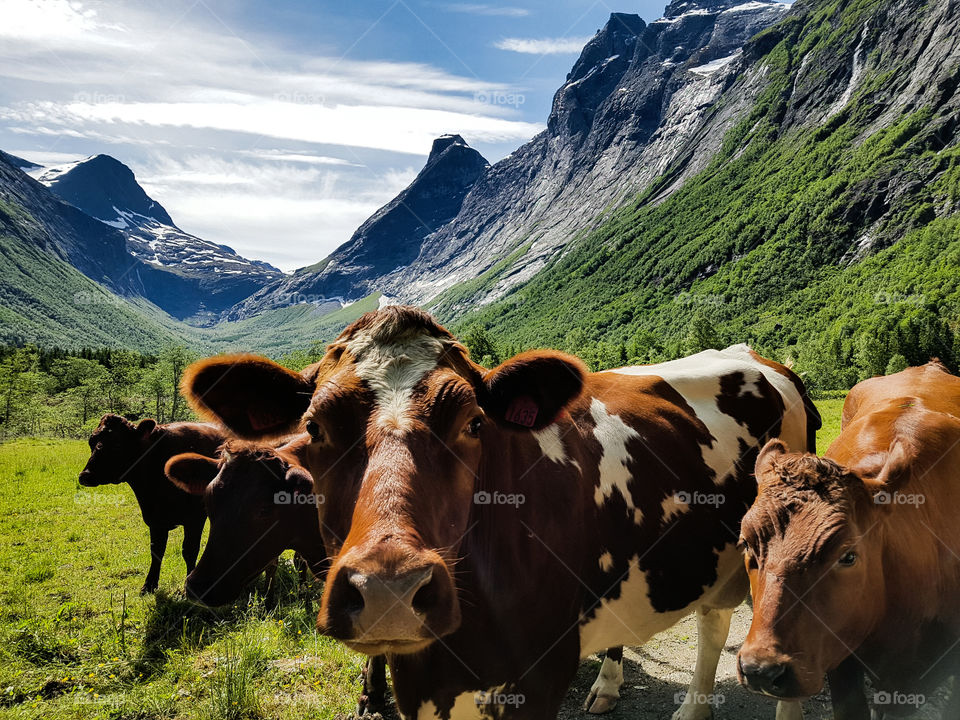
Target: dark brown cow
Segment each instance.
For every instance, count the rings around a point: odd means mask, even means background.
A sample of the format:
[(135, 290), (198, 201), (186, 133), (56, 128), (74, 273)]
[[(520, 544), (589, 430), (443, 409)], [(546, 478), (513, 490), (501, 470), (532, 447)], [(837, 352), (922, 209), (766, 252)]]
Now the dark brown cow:
[[(475, 364), (450, 334), (419, 309), (390, 307), (361, 317), (332, 344), (310, 380), (262, 359), (243, 356), (213, 358), (190, 367), (183, 386), (194, 408), (225, 423), (234, 433), (251, 438), (277, 436), (306, 420), (313, 439), (306, 451), (307, 467), (331, 469), (330, 500), (355, 510), (327, 521), (323, 539), (336, 554), (324, 594), (318, 626), (363, 653), (388, 653), (398, 708), (405, 717), (554, 717), (582, 656), (628, 641), (637, 645), (696, 610), (701, 644), (691, 689), (674, 717), (680, 720), (708, 718), (715, 671), (733, 610), (746, 594), (747, 581), (736, 546), (740, 520), (757, 493), (751, 470), (759, 448), (771, 436), (809, 447), (819, 421), (794, 374), (741, 346), (655, 366), (589, 374), (579, 360), (553, 351), (526, 352), (489, 371)], [(623, 673), (605, 662), (594, 692), (616, 698)]]
[[(860, 383), (850, 393), (844, 407), (842, 432), (822, 459), (810, 454), (789, 453), (783, 443), (771, 441), (759, 456), (756, 471), (760, 495), (741, 526), (754, 602), (754, 621), (739, 655), (740, 681), (752, 690), (783, 698), (803, 698), (819, 692), (828, 677), (836, 718), (860, 720), (871, 716), (864, 692), (864, 674), (870, 677), (877, 712), (893, 714), (912, 713), (939, 680), (957, 672), (960, 659), (960, 428), (960, 381), (936, 362)], [(943, 718), (960, 718), (960, 692), (956, 690)]]
[(144, 522), (149, 527), (151, 562), (141, 593), (156, 591), (170, 529), (184, 527), (182, 554), (188, 573), (194, 569), (199, 550), (206, 514), (202, 499), (184, 492), (169, 483), (164, 473), (164, 465), (170, 457), (187, 452), (215, 455), (218, 447), (225, 439), (223, 433), (212, 425), (200, 423), (178, 423), (159, 425), (152, 419), (144, 419), (136, 426), (118, 415), (106, 414), (89, 440), (91, 455), (79, 476), (79, 483), (86, 487), (127, 482), (135, 493)]
[[(320, 528), (328, 509), (325, 499), (325, 474), (318, 487), (300, 459), (312, 438), (305, 434), (278, 448), (233, 440), (223, 445), (218, 458), (192, 453), (174, 456), (166, 464), (167, 477), (181, 489), (204, 499), (210, 521), (210, 533), (204, 552), (194, 571), (187, 577), (186, 588), (188, 595), (208, 605), (218, 605), (234, 602), (247, 584), (288, 548), (296, 551), (303, 564), (299, 565), (301, 582), (306, 582), (306, 567), (320, 580), (326, 576), (328, 558)], [(364, 673), (364, 691), (358, 704), (358, 712), (379, 712), (386, 706), (385, 658), (371, 658)]]

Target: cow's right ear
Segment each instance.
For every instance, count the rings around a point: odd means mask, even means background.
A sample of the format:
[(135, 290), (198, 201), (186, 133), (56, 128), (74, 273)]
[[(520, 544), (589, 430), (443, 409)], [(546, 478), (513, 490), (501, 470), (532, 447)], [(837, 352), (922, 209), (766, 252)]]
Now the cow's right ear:
[(314, 389), (313, 382), (302, 375), (287, 369), (266, 358), (245, 354), (213, 357), (193, 364), (185, 371), (181, 386), (183, 393), (191, 407), (201, 416), (218, 421), (239, 437), (250, 439), (261, 439), (285, 435), (295, 430), (311, 401)]
[(208, 486), (219, 472), (218, 460), (194, 453), (186, 453), (169, 458), (165, 466), (165, 474), (170, 481), (179, 488), (192, 495), (202, 495)]

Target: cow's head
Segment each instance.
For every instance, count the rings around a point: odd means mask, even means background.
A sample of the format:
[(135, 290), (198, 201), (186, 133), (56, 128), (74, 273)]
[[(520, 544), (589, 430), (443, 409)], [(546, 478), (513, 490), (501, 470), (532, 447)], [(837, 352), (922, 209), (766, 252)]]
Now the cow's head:
[(99, 425), (89, 439), (91, 454), (84, 469), (79, 473), (79, 484), (89, 487), (123, 482), (129, 479), (128, 472), (137, 472), (136, 465), (150, 446), (157, 424), (153, 419), (145, 419), (135, 426), (125, 418), (112, 414), (103, 415)]
[(212, 358), (189, 369), (184, 387), (192, 405), (246, 437), (270, 436), (287, 431), (303, 422), (312, 439), (308, 467), (330, 475), (328, 501), (351, 510), (325, 526), (325, 542), (336, 554), (326, 585), (318, 626), (355, 649), (370, 654), (416, 652), (460, 626), (460, 607), (453, 573), (485, 455), (505, 452), (506, 434), (540, 429), (550, 424), (582, 390), (585, 368), (579, 360), (554, 352), (527, 352), (489, 372), (469, 360), (466, 350), (428, 315), (414, 308), (390, 307), (368, 314), (346, 329), (309, 373), (298, 375), (257, 357)]
[(296, 458), (296, 439), (293, 445), (278, 449), (242, 441), (230, 441), (222, 447), (219, 459), (191, 453), (174, 456), (166, 464), (165, 471), (170, 481), (188, 493), (203, 497), (210, 522), (210, 532), (202, 557), (185, 582), (188, 596), (208, 605), (221, 605), (235, 600), (246, 585), (295, 540), (298, 534), (315, 530), (318, 522), (318, 507), (322, 511), (322, 495), (315, 494), (312, 477)]
[(884, 512), (884, 506), (876, 504), (874, 494), (896, 486), (907, 472), (906, 453), (898, 442), (888, 452), (871, 456), (852, 469), (809, 453), (789, 453), (781, 441), (771, 440), (762, 450), (755, 465), (759, 496), (742, 521), (741, 541), (750, 580), (754, 613), (751, 628), (738, 656), (738, 678), (750, 690), (781, 698), (804, 698), (820, 692), (826, 673), (840, 665), (862, 642), (884, 611), (880, 532), (874, 529), (878, 512)]

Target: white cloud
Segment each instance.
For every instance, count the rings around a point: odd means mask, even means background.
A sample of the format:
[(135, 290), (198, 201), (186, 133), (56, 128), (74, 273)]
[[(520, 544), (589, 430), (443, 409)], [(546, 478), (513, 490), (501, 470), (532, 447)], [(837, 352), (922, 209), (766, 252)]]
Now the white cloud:
[(515, 7), (473, 3), (446, 3), (439, 6), (448, 11), (482, 16), (523, 17), (530, 15), (529, 9)]
[(582, 37), (580, 38), (505, 38), (493, 44), (498, 49), (520, 53), (543, 55), (558, 54), (579, 54), (591, 37)]
[[(22, 147), (35, 143), (42, 152), (24, 150), (17, 155), (48, 165), (100, 152), (109, 153), (131, 166), (149, 193), (164, 205), (182, 229), (289, 269), (316, 262), (348, 238), (368, 216), (398, 193), (417, 173), (436, 136), (455, 131), (469, 142), (520, 145), (544, 126), (523, 121), (518, 104), (490, 102), (488, 97), (512, 97), (525, 89), (452, 73), (424, 63), (352, 60), (323, 45), (296, 53), (273, 38), (236, 28), (238, 35), (208, 14), (204, 3), (95, 3), (84, 0), (4, 0), (0, 32), (0, 141)], [(452, 3), (452, 11), (520, 16), (515, 8), (475, 3)]]

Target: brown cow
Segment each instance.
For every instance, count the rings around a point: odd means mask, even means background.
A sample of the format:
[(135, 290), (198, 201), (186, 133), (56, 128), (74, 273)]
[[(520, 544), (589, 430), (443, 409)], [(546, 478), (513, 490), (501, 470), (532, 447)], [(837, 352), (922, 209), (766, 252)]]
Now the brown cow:
[[(693, 682), (674, 718), (692, 720), (708, 718), (715, 671), (733, 610), (747, 593), (747, 582), (736, 546), (740, 520), (757, 493), (751, 469), (761, 444), (773, 436), (809, 447), (819, 421), (796, 375), (740, 346), (656, 366), (590, 374), (576, 358), (551, 351), (526, 352), (489, 371), (471, 362), (465, 349), (429, 316), (414, 308), (388, 307), (355, 321), (329, 348), (310, 381), (263, 359), (243, 356), (213, 358), (190, 367), (183, 385), (192, 405), (246, 438), (278, 436), (306, 420), (313, 439), (306, 451), (307, 467), (333, 470), (328, 500), (355, 509), (325, 522), (324, 540), (336, 554), (324, 594), (318, 626), (364, 654), (388, 653), (398, 708), (405, 717), (476, 717), (545, 718), (555, 716), (581, 656), (628, 641), (639, 644), (696, 610), (700, 644)], [(595, 692), (615, 700), (623, 674), (605, 661)]]
[(127, 482), (135, 493), (144, 522), (149, 527), (151, 562), (141, 593), (156, 591), (170, 529), (183, 525), (184, 531), (182, 554), (188, 573), (194, 569), (199, 550), (206, 514), (202, 499), (188, 494), (170, 484), (164, 473), (164, 465), (170, 457), (187, 452), (214, 455), (225, 437), (222, 431), (209, 424), (185, 422), (159, 425), (152, 419), (144, 419), (136, 426), (118, 415), (106, 414), (89, 440), (91, 455), (79, 476), (79, 483), (86, 487)]
[[(870, 677), (877, 711), (893, 714), (914, 711), (937, 682), (958, 671), (960, 659), (960, 473), (960, 381), (937, 362), (862, 382), (852, 389), (844, 406), (842, 432), (822, 459), (810, 454), (788, 452), (782, 442), (771, 441), (759, 456), (756, 469), (760, 495), (741, 526), (754, 602), (754, 619), (738, 658), (740, 682), (753, 690), (782, 698), (803, 698), (819, 692), (827, 675), (836, 717), (845, 720), (870, 717), (864, 690), (864, 674)], [(943, 718), (960, 718), (960, 691), (956, 690)]]
[[(326, 577), (328, 558), (320, 528), (329, 508), (325, 501), (327, 475), (321, 475), (319, 486), (304, 467), (302, 457), (312, 438), (304, 434), (278, 448), (235, 440), (226, 442), (216, 458), (190, 453), (173, 457), (166, 464), (166, 475), (178, 488), (204, 499), (210, 521), (210, 533), (204, 552), (194, 571), (187, 577), (186, 590), (188, 595), (208, 605), (220, 605), (235, 601), (248, 583), (287, 549), (294, 549), (301, 560), (301, 581), (306, 581), (306, 566), (319, 579)], [(386, 700), (385, 657), (371, 658), (364, 672), (364, 690), (358, 705), (358, 714), (383, 711)]]

